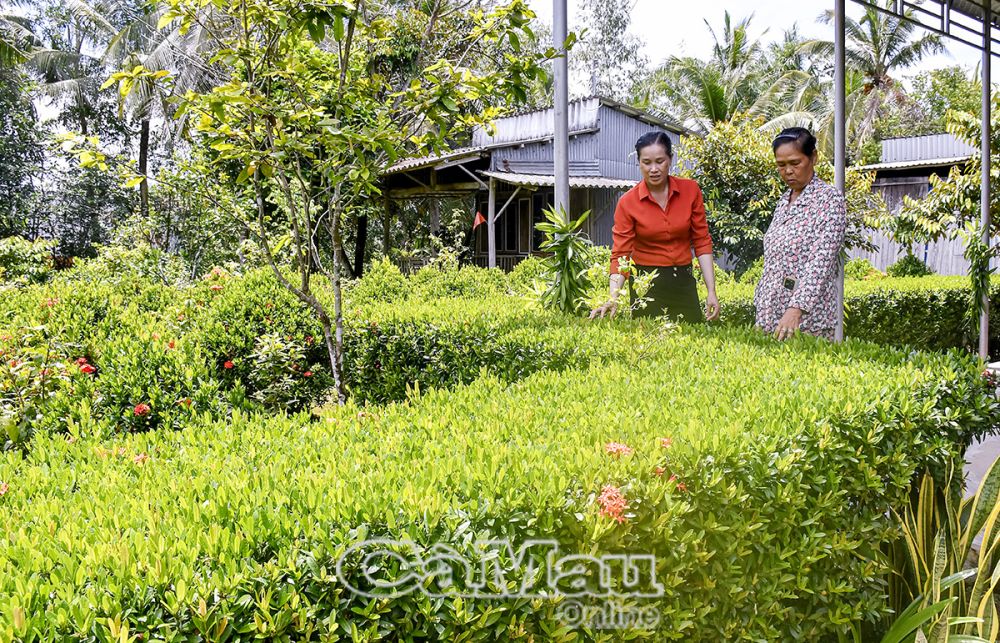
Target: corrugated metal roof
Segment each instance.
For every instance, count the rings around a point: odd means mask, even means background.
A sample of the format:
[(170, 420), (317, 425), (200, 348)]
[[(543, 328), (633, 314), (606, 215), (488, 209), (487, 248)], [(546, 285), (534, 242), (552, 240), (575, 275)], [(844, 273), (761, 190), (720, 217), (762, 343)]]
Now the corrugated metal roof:
[(851, 168), (864, 171), (893, 170), (929, 167), (937, 167), (955, 165), (965, 162), (972, 158), (972, 154), (963, 156), (902, 161), (873, 164)]
[(972, 154), (978, 150), (951, 134), (944, 133), (922, 136), (893, 138), (882, 140), (881, 163), (891, 163), (909, 161), (919, 161), (964, 156)]
[[(494, 178), (514, 185), (535, 186), (554, 186), (556, 178), (552, 175), (528, 174), (521, 174), (504, 172), (482, 171), (482, 175), (490, 178)], [(571, 176), (569, 179), (570, 187), (577, 188), (595, 188), (628, 189), (634, 186), (637, 182), (629, 180), (585, 176), (575, 177)]]
[[(498, 119), (494, 123), (494, 133), (490, 134), (483, 129), (477, 128), (473, 135), (473, 145), (493, 146), (530, 140), (550, 138), (554, 135), (554, 108), (548, 107), (515, 113)], [(689, 134), (687, 129), (662, 117), (611, 99), (595, 96), (569, 101), (569, 134), (587, 131), (593, 131), (599, 128), (599, 110), (602, 105), (614, 109), (646, 123), (680, 134)]]
[(457, 159), (463, 156), (481, 154), (486, 151), (487, 148), (479, 146), (460, 148), (438, 155), (428, 155), (428, 156), (405, 159), (386, 169), (382, 174), (388, 174), (420, 168), (433, 165), (442, 162)]

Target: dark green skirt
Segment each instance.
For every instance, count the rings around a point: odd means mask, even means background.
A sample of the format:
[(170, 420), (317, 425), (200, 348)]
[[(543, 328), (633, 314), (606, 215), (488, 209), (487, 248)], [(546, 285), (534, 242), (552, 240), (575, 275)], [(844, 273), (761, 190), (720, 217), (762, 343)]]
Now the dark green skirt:
[[(696, 283), (691, 266), (646, 266), (636, 265), (637, 270), (644, 271), (656, 270), (658, 274), (646, 296), (651, 299), (644, 308), (635, 313), (635, 317), (653, 317), (664, 315), (675, 321), (698, 323), (704, 322), (704, 315), (699, 299)], [(631, 292), (632, 281), (630, 278), (629, 287)]]

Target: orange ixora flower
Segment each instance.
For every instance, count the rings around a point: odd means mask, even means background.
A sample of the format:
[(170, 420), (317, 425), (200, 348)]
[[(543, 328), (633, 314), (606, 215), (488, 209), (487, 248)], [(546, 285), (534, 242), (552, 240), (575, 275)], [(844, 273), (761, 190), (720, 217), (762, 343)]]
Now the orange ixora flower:
[(230, 369), (234, 368), (234, 363), (231, 361), (228, 361), (228, 360), (224, 362), (223, 367), (226, 369)]
[(80, 366), (81, 372), (85, 374), (93, 374), (97, 369), (93, 366), (89, 364), (84, 364)]
[(657, 466), (654, 470), (654, 474), (658, 477), (662, 477), (663, 476), (665, 472), (665, 468), (661, 466)]
[(626, 520), (624, 513), (628, 506), (627, 501), (623, 493), (617, 488), (610, 485), (603, 486), (602, 492), (597, 501), (601, 507), (600, 514), (613, 519), (620, 523), (624, 523)]
[(220, 291), (224, 289), (223, 285), (219, 284), (214, 284), (210, 286), (210, 290), (215, 291)]
[(605, 449), (607, 453), (615, 457), (619, 457), (622, 455), (630, 455), (635, 451), (632, 448), (622, 443), (614, 442), (610, 442), (605, 445)]
[(133, 411), (135, 415), (141, 417), (149, 414), (152, 410), (150, 406), (144, 403), (140, 403), (135, 406)]
[(9, 486), (8, 483), (4, 482), (0, 482), (0, 496), (3, 496), (7, 494), (9, 490)]
[(670, 448), (673, 443), (672, 438), (668, 437), (661, 437), (660, 440), (660, 446), (663, 448)]

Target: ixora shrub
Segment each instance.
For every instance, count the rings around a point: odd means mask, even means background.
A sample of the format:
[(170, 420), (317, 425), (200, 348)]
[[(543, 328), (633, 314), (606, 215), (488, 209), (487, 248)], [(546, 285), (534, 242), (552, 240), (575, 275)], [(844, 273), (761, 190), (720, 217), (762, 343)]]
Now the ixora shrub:
[[(913, 477), (928, 466), (956, 462), (965, 439), (992, 429), (997, 407), (972, 360), (896, 352), (868, 345), (830, 346), (805, 338), (779, 345), (754, 332), (726, 329), (672, 332), (648, 323), (587, 325), (549, 340), (628, 349), (556, 376), (543, 371), (512, 384), (489, 376), (451, 392), (435, 390), (383, 408), (336, 407), (314, 422), (304, 415), (267, 418), (236, 413), (229, 422), (194, 419), (190, 431), (132, 434), (104, 444), (41, 434), (31, 452), (0, 454), (0, 522), (12, 526), (0, 535), (0, 640), (26, 640), (328, 640), (342, 636), (357, 640), (600, 640), (610, 633), (576, 622), (581, 610), (610, 605), (649, 616), (650, 629), (621, 632), (622, 637), (680, 641), (783, 640), (834, 641), (854, 623), (880, 623), (885, 611), (881, 545), (895, 534), (890, 511), (905, 504)], [(623, 556), (637, 556), (639, 589), (623, 585)], [(465, 571), (493, 572), (473, 598)], [(590, 601), (580, 589), (621, 593)], [(554, 573), (552, 585), (530, 567)], [(518, 549), (538, 539), (550, 541), (539, 548)]]
[[(312, 314), (295, 296), (281, 286), (269, 270), (256, 270), (239, 277), (232, 277), (217, 268), (207, 275), (196, 291), (204, 300), (204, 305), (195, 312), (192, 322), (195, 339), (201, 346), (216, 376), (228, 386), (241, 385), (250, 397), (277, 405), (295, 409), (317, 399), (322, 391), (319, 382), (328, 382), (331, 375), (321, 327)], [(284, 341), (283, 348), (279, 350), (274, 345), (274, 341)], [(316, 378), (305, 383), (307, 371)]]
[(41, 283), (47, 280), (52, 268), (52, 253), (58, 243), (53, 241), (38, 240), (33, 242), (17, 236), (0, 239), (0, 285), (17, 285), (21, 286), (30, 284)]
[(933, 270), (924, 262), (911, 253), (908, 253), (888, 267), (886, 271), (890, 277), (920, 277), (933, 274)]

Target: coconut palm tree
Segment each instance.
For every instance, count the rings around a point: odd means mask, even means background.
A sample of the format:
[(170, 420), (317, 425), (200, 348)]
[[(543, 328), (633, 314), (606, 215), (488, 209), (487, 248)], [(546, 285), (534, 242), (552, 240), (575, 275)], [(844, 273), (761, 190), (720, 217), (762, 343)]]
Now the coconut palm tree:
[(709, 131), (716, 122), (728, 121), (737, 113), (748, 111), (756, 114), (760, 107), (757, 102), (766, 80), (762, 73), (760, 43), (749, 36), (752, 15), (734, 23), (730, 14), (726, 10), (720, 35), (706, 19), (706, 25), (714, 41), (711, 58), (707, 61), (691, 57), (673, 57), (652, 74), (647, 93), (649, 102), (664, 104), (664, 110), (677, 120), (684, 122), (696, 130)]
[[(874, 136), (877, 121), (891, 107), (905, 105), (909, 100), (892, 74), (919, 62), (924, 56), (944, 50), (940, 37), (935, 34), (926, 34), (914, 39), (916, 26), (912, 23), (868, 7), (860, 20), (845, 19), (846, 51), (846, 123), (851, 149), (858, 150)], [(773, 115), (777, 108), (788, 110), (773, 118), (764, 128), (770, 131), (793, 125), (806, 126), (816, 130), (822, 150), (832, 154), (834, 114), (833, 87), (829, 66), (825, 65), (806, 70), (790, 70), (770, 88), (764, 101)], [(832, 60), (835, 45), (828, 41), (813, 40), (802, 43), (800, 53), (823, 60)], [(828, 11), (820, 17), (821, 21), (832, 22), (833, 14)], [(886, 8), (893, 3), (887, 0)]]

